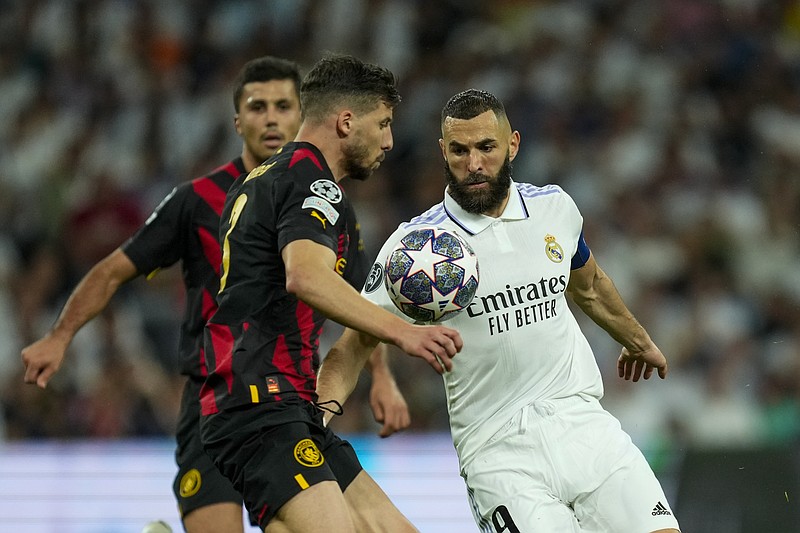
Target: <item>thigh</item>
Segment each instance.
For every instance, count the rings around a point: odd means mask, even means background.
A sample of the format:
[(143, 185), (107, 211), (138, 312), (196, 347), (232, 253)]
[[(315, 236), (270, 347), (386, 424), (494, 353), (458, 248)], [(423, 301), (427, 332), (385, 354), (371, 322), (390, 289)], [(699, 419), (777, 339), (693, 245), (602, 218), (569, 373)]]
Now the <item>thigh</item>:
[(633, 445), (626, 461), (618, 466), (594, 491), (578, 498), (575, 503), (575, 512), (581, 524), (581, 531), (588, 533), (600, 533), (637, 531), (648, 532), (671, 528), (678, 529), (678, 523), (666, 498), (661, 486), (644, 457)]
[(336, 478), (342, 492), (345, 492), (349, 486), (363, 469), (351, 444), (334, 434), (332, 430), (320, 424), (316, 429), (316, 437), (320, 443), (320, 447), (323, 455), (328, 463)]
[(173, 485), (173, 491), (178, 502), (179, 510), (182, 517), (199, 508), (218, 503), (235, 503), (241, 507), (242, 501), (242, 496), (233, 486), (230, 480), (221, 474), (211, 459), (202, 448), (199, 437), (196, 433), (193, 437), (180, 439), (176, 457), (178, 469)]
[(570, 506), (557, 494), (558, 480), (552, 469), (545, 446), (537, 429), (529, 427), (528, 431), (520, 432), (519, 425), (515, 420), (491, 439), (474, 460), (465, 469), (463, 473), (474, 518), (482, 532), (527, 533), (579, 533), (578, 523)]
[(280, 508), (276, 514), (264, 528), (264, 533), (355, 533), (362, 530), (355, 528), (343, 495), (334, 481), (326, 481), (314, 485), (294, 496)]
[(229, 503), (218, 503), (200, 507), (182, 517), (183, 525), (186, 533), (243, 533), (244, 529), (242, 517), (242, 504)]
[[(196, 398), (196, 393), (188, 381), (184, 393), (176, 433), (177, 446), (175, 456), (178, 469), (173, 484), (173, 490), (182, 517), (200, 508), (211, 505), (229, 503), (237, 504), (241, 509), (242, 497), (226, 477), (222, 475), (204, 449), (200, 437), (199, 424), (200, 416)], [(241, 523), (241, 515), (237, 519)]]
[(344, 496), (347, 503), (357, 531), (362, 531), (396, 533), (410, 533), (418, 531), (390, 500), (382, 489), (366, 471), (362, 469), (345, 491)]
[(530, 489), (513, 494), (507, 493), (495, 499), (486, 498), (489, 493), (468, 488), (469, 498), (475, 520), (481, 532), (508, 533), (582, 533), (573, 511), (566, 503), (547, 491), (535, 490)]
[[(305, 490), (325, 481), (337, 481), (331, 465), (321, 450), (323, 443), (317, 424), (309, 418), (304, 402), (293, 404), (287, 403), (283, 405), (255, 405), (246, 409), (219, 413), (203, 420), (202, 435), (206, 451), (210, 454), (221, 471), (243, 495), (245, 506), (263, 529), (286, 503)], [(341, 490), (336, 486), (341, 498)]]
[[(599, 457), (592, 463), (583, 464), (585, 472), (593, 471), (597, 476), (590, 479), (591, 484), (578, 494), (574, 502), (574, 509), (581, 526), (581, 531), (588, 533), (600, 533), (637, 531), (648, 532), (670, 528), (678, 529), (678, 524), (658, 480), (644, 456), (621, 428), (618, 421), (604, 410), (591, 424), (587, 423), (584, 428), (593, 428), (592, 434)], [(599, 460), (608, 466), (604, 470), (591, 468)]]

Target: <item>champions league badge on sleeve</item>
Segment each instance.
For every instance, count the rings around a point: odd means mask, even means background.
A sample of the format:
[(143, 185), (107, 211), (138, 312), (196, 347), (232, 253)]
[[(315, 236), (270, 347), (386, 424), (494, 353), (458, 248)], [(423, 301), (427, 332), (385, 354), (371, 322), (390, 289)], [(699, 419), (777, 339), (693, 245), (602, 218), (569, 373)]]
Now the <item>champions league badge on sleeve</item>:
[(328, 179), (320, 179), (315, 181), (309, 186), (312, 193), (324, 199), (333, 204), (339, 203), (343, 197), (342, 191), (336, 183)]

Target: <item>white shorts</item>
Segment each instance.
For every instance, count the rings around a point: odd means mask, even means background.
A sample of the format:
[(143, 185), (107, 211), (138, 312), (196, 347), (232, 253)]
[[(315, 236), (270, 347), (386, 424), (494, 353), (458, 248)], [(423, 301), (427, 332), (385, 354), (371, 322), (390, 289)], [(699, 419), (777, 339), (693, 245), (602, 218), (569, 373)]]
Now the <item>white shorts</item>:
[(463, 471), (474, 516), (482, 532), (528, 533), (647, 533), (661, 529), (679, 527), (660, 485), (645, 458), (611, 414), (604, 410), (596, 399), (576, 397), (542, 402), (525, 407), (490, 439)]

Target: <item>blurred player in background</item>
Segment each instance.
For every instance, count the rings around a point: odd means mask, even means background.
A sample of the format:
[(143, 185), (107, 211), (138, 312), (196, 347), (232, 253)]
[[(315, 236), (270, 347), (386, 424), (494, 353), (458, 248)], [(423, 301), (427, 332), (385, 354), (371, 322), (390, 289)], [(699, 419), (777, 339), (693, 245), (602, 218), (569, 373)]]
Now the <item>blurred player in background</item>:
[[(242, 532), (242, 497), (220, 473), (203, 450), (199, 435), (199, 391), (207, 373), (203, 353), (203, 331), (206, 322), (216, 308), (216, 296), (219, 289), (220, 246), (218, 240), (220, 215), (227, 190), (239, 176), (250, 171), (295, 137), (301, 122), (299, 90), (301, 79), (297, 65), (292, 61), (266, 56), (247, 62), (235, 81), (233, 96), (235, 128), (242, 140), (242, 155), (204, 176), (178, 186), (165, 198), (142, 228), (123, 245), (93, 267), (75, 288), (52, 329), (40, 340), (23, 349), (22, 358), (26, 368), (24, 380), (44, 388), (61, 365), (70, 342), (81, 327), (103, 310), (121, 285), (140, 275), (150, 274), (181, 261), (187, 301), (181, 332), (179, 352), (181, 372), (187, 376), (176, 433), (178, 470), (173, 487), (185, 529), (190, 533)], [(410, 422), (405, 401), (398, 391), (381, 351), (376, 351), (372, 360), (372, 398), (376, 418), (383, 422), (382, 437), (405, 428)], [(355, 284), (363, 283), (364, 273), (352, 279)]]
[(355, 213), (338, 182), (347, 176), (357, 180), (366, 180), (393, 146), (392, 129), (393, 110), (400, 100), (391, 71), (347, 55), (331, 55), (317, 62), (300, 85), (304, 121), (295, 140), (230, 188), (219, 226), (224, 255), (217, 310), (206, 326), (205, 352), (209, 374), (201, 394), (201, 435), (207, 452), (244, 496), (245, 505), (266, 532), (322, 532), (389, 531), (396, 533), (415, 530), (361, 466), (352, 447), (323, 424), (323, 410), (338, 408), (316, 402), (316, 374), (319, 364), (319, 336), (326, 317), (395, 345), (441, 369), (432, 353), (438, 353), (448, 366), (461, 344), (456, 331), (442, 326), (414, 326), (366, 301), (346, 280), (370, 265), (359, 243)]
[[(385, 243), (372, 269), (378, 270), (401, 237), (416, 227), (440, 227), (461, 234), (478, 254), (481, 284), (471, 305), (448, 322), (462, 333), (465, 348), (444, 377), (452, 434), (476, 521), (482, 531), (572, 533), (678, 532), (678, 526), (660, 485), (647, 462), (615, 418), (601, 407), (602, 381), (592, 350), (567, 304), (566, 296), (623, 346), (617, 365), (620, 378), (636, 381), (655, 372), (663, 379), (667, 374), (667, 360), (623, 302), (615, 286), (597, 264), (584, 239), (582, 217), (571, 197), (555, 184), (542, 187), (513, 182), (511, 162), (518, 153), (520, 134), (512, 130), (501, 101), (487, 92), (472, 89), (453, 96), (442, 110), (440, 147), (445, 163), (446, 188), (444, 201), (400, 227)], [(354, 386), (361, 364), (377, 341), (347, 329), (322, 364), (318, 389), (320, 401), (344, 401)], [(369, 283), (364, 290), (367, 299), (399, 314), (381, 283)]]

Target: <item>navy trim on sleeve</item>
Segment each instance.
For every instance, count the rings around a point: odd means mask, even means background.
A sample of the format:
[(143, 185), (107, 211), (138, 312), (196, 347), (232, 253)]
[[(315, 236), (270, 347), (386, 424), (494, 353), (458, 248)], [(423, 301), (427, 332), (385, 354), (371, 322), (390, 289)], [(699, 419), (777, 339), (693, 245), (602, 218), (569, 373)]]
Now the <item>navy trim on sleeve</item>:
[(589, 258), (591, 253), (589, 248), (585, 241), (584, 234), (582, 230), (577, 243), (577, 249), (571, 260), (571, 269), (574, 270), (580, 268), (585, 265)]

